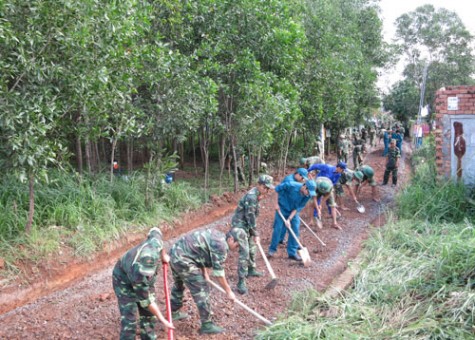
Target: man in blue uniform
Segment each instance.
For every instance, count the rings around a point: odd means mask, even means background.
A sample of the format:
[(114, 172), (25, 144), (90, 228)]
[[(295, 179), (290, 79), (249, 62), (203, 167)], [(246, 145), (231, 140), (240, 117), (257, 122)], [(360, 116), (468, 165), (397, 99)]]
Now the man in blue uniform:
[[(276, 253), (278, 244), (279, 244), (282, 228), (292, 228), (296, 236), (299, 237), (299, 230), (300, 222), (299, 213), (305, 206), (310, 199), (316, 195), (316, 183), (312, 180), (308, 180), (304, 183), (290, 182), (283, 182), (276, 186), (275, 190), (278, 194), (278, 201), (276, 206), (276, 210), (271, 244), (269, 248), (269, 257), (272, 257)], [(302, 261), (301, 257), (297, 254), (298, 244), (296, 240), (292, 237), (290, 237), (287, 247), (287, 251), (289, 258), (298, 261)], [(278, 212), (279, 209), (286, 221), (283, 221)]]

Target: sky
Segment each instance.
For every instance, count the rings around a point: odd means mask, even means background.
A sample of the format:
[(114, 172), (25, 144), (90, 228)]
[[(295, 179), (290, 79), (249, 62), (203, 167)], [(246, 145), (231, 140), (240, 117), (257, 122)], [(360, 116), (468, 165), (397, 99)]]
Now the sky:
[[(393, 37), (394, 37), (395, 27), (394, 23), (399, 16), (405, 13), (413, 11), (418, 7), (427, 4), (431, 4), (436, 8), (443, 8), (455, 12), (461, 19), (467, 29), (475, 36), (475, 0), (381, 0), (379, 4), (382, 10), (381, 15), (383, 22), (383, 29), (384, 39), (390, 42)], [(384, 70), (378, 82), (378, 87), (385, 92), (393, 83), (399, 79), (402, 71), (402, 65), (398, 65), (394, 70)]]

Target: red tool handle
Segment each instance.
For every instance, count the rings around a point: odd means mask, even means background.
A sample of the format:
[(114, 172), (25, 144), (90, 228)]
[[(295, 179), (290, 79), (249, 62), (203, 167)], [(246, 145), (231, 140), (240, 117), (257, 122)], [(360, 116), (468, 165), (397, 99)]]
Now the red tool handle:
[[(168, 265), (169, 264), (164, 262), (163, 264), (162, 262), (163, 272), (163, 279), (165, 296), (166, 302), (167, 319), (171, 324), (172, 322), (172, 315), (170, 299), (167, 280)], [(174, 338), (174, 334), (173, 329), (168, 329), (168, 340), (173, 340)]]

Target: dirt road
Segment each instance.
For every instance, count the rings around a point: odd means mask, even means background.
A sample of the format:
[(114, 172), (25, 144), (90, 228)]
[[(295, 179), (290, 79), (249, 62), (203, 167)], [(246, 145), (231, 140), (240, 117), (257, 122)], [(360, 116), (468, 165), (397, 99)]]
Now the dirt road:
[[(397, 189), (390, 186), (379, 186), (381, 197), (381, 203), (371, 202), (369, 186), (363, 189), (360, 200), (366, 206), (366, 214), (359, 214), (347, 194), (345, 198), (346, 205), (353, 209), (344, 212), (340, 222), (343, 230), (339, 231), (331, 228), (331, 221), (328, 214), (324, 213), (324, 229), (318, 232), (319, 237), (327, 244), (324, 248), (305, 229), (301, 227), (301, 238), (308, 249), (313, 260), (312, 264), (306, 268), (287, 258), (285, 249), (281, 248), (271, 262), (280, 284), (272, 291), (263, 289), (270, 279), (268, 275), (261, 278), (253, 278), (248, 281), (249, 295), (237, 297), (268, 319), (274, 320), (286, 310), (294, 293), (310, 288), (324, 290), (335, 277), (345, 270), (348, 262), (358, 254), (371, 226), (384, 224), (384, 213), (392, 202), (394, 193)], [(112, 289), (111, 274), (113, 264), (120, 255), (116, 252), (108, 256), (102, 269), (92, 271), (85, 277), (66, 288), (46, 295), (26, 305), (14, 309), (0, 316), (0, 339), (113, 339), (118, 338), (120, 316), (118, 311), (116, 299)], [(225, 334), (207, 337), (198, 337), (198, 330), (200, 325), (197, 311), (189, 293), (185, 295), (184, 310), (192, 316), (189, 320), (176, 322), (176, 339), (251, 339), (257, 329), (264, 327), (259, 321), (236, 305), (236, 307), (217, 291), (212, 291), (212, 306), (216, 322), (227, 329)], [(225, 204), (207, 211), (205, 217), (199, 215), (195, 220), (191, 219), (176, 231), (165, 231), (165, 238), (173, 242), (179, 235), (195, 228), (197, 224), (207, 228), (215, 228), (226, 231), (239, 194), (231, 199)], [(275, 193), (261, 202), (260, 215), (258, 219), (262, 242), (266, 251), (270, 242), (276, 197)], [(375, 149), (366, 157), (366, 162), (375, 169), (377, 182), (381, 183), (384, 170), (384, 160), (381, 156), (381, 149)], [(226, 275), (234, 288), (237, 282), (237, 252), (229, 256), (226, 266)], [(157, 286), (158, 301), (163, 301), (162, 279), (159, 275)], [(404, 181), (407, 162), (401, 162), (400, 177)], [(310, 222), (310, 207), (306, 207), (302, 215), (305, 220)], [(258, 255), (258, 268), (265, 272), (265, 264)], [(160, 325), (159, 339), (167, 336)], [(216, 218), (218, 211), (227, 213), (223, 218)], [(329, 163), (335, 164), (330, 156)], [(168, 281), (172, 283), (171, 274)], [(13, 290), (8, 294), (16, 294)]]

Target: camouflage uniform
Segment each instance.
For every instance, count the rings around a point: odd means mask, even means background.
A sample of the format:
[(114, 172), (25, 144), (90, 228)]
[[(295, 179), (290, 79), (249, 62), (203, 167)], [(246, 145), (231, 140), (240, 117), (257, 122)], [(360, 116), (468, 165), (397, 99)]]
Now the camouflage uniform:
[[(130, 250), (119, 259), (113, 270), (113, 287), (118, 300), (121, 317), (121, 326), (120, 339), (135, 339), (137, 322), (137, 311), (139, 315), (140, 327), (140, 334), (142, 339), (156, 339), (155, 329), (156, 325), (156, 317), (146, 308), (155, 301), (154, 292), (154, 287), (156, 280), (156, 271), (160, 262), (160, 252), (163, 248), (163, 243), (161, 235), (158, 230), (153, 230), (145, 241)], [(155, 266), (155, 272), (146, 272), (142, 269), (144, 264), (150, 267)]]
[(343, 185), (347, 185), (350, 186), (352, 182), (354, 175), (354, 171), (353, 171), (349, 169), (345, 169), (338, 180), (338, 181), (334, 186), (336, 194), (336, 195), (341, 197), (345, 195), (344, 194)]
[(338, 146), (337, 144), (338, 150), (338, 162), (344, 161), (343, 162), (347, 163), (349, 148), (349, 141), (345, 138), (340, 138), (338, 141)]
[(256, 227), (256, 219), (259, 214), (259, 197), (260, 193), (257, 187), (254, 187), (245, 195), (240, 200), (232, 218), (231, 225), (237, 236), (237, 240), (239, 244), (238, 278), (243, 279), (248, 275), (248, 269), (256, 269), (255, 256), (257, 249), (254, 239), (258, 234)]
[(394, 145), (394, 148), (389, 147), (387, 156), (387, 160), (385, 172), (384, 174), (383, 185), (386, 185), (388, 182), (391, 171), (392, 173), (392, 181), (393, 185), (396, 185), (397, 183), (398, 168), (396, 166), (397, 159), (401, 157), (400, 151), (398, 147)]
[(225, 276), (224, 267), (224, 263), (226, 259), (229, 248), (223, 233), (216, 230), (208, 229), (206, 230), (199, 230), (184, 236), (175, 243), (170, 250), (170, 265), (172, 272), (174, 283), (171, 293), (171, 308), (173, 312), (178, 311), (183, 305), (183, 298), (185, 286), (189, 289), (192, 296), (197, 306), (202, 324), (211, 321), (211, 308), (209, 296), (209, 287), (203, 275), (202, 269), (207, 268), (213, 268), (212, 276), (221, 277)]
[(376, 131), (374, 127), (371, 127), (369, 131), (369, 142), (371, 147), (374, 147), (375, 145), (375, 139)]
[[(317, 177), (316, 181), (317, 185), (316, 196), (318, 204), (320, 205), (323, 198), (328, 197), (326, 201), (326, 203), (329, 208), (329, 212), (330, 212), (332, 207), (336, 207), (337, 205), (335, 201), (335, 200), (333, 192), (333, 185), (332, 180), (326, 177)], [(323, 181), (328, 182), (332, 189), (331, 188), (330, 192), (326, 193), (321, 192), (318, 188), (320, 182), (325, 182)], [(318, 216), (318, 213), (316, 209), (314, 209), (313, 216), (316, 217)]]
[(362, 165), (358, 170), (362, 172), (364, 176), (362, 182), (361, 180), (360, 184), (366, 180), (370, 186), (377, 186), (377, 184), (374, 178), (374, 175), (370, 175), (371, 172), (375, 173), (374, 172), (373, 168), (367, 165)]
[(362, 163), (362, 155), (364, 151), (364, 148), (365, 140), (361, 138), (358, 136), (356, 136), (353, 142), (354, 147), (353, 150), (353, 160), (354, 168), (355, 168), (359, 167)]

